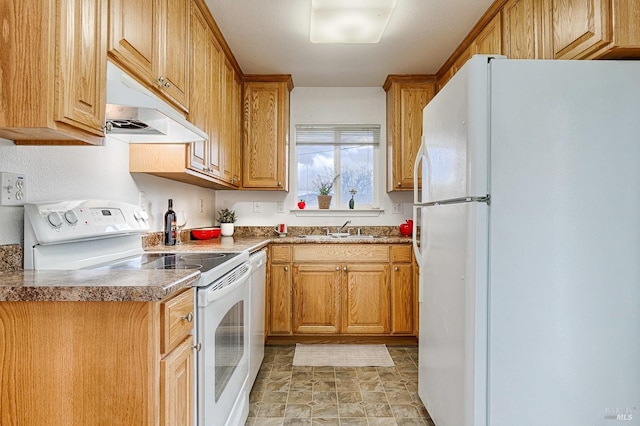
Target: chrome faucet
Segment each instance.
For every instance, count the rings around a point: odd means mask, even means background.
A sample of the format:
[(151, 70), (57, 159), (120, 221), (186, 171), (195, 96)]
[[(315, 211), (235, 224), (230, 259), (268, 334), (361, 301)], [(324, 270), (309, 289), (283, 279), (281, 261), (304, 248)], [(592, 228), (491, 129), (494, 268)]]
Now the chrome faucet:
[(349, 220), (345, 222), (342, 226), (338, 228), (337, 233), (341, 233), (346, 226), (352, 222)]

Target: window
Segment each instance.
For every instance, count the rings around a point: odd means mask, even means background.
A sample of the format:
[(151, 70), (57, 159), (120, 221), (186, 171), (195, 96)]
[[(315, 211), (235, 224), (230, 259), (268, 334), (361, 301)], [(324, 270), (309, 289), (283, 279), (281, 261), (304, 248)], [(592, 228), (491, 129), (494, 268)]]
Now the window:
[(377, 206), (376, 178), (378, 171), (378, 155), (380, 136), (380, 125), (296, 125), (297, 171), (297, 199), (304, 199), (309, 207), (317, 207), (318, 181), (330, 182), (338, 175), (330, 193), (333, 197), (331, 207), (347, 209), (351, 191), (355, 190), (354, 197), (356, 208)]

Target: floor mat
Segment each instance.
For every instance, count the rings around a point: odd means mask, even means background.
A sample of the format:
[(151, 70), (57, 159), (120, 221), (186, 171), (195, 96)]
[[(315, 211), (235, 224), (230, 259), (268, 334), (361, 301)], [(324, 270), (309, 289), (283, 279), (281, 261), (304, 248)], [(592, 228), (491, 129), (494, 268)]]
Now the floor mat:
[(393, 367), (394, 363), (385, 345), (381, 344), (296, 344), (293, 362), (293, 366), (323, 366), (346, 367), (363, 367), (370, 366)]

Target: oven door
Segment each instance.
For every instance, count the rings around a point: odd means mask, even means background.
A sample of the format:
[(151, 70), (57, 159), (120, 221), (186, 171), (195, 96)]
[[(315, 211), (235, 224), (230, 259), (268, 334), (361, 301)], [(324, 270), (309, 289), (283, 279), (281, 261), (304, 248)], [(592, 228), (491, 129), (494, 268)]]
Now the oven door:
[(197, 341), (202, 345), (197, 357), (197, 406), (198, 424), (210, 426), (243, 424), (248, 414), (248, 397), (249, 389), (245, 388), (248, 376), (249, 335), (248, 331), (249, 319), (249, 288), (250, 268), (248, 264), (244, 264), (209, 286), (198, 288), (197, 303)]

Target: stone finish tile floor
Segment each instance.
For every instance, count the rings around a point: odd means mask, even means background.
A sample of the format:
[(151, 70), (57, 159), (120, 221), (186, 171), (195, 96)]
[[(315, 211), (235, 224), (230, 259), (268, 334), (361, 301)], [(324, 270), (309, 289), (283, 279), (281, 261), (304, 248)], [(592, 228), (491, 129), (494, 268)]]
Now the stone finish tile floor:
[(260, 371), (250, 394), (250, 408), (246, 425), (257, 426), (288, 425), (376, 426), (435, 425), (417, 395), (418, 355), (417, 347), (405, 347), (387, 346), (396, 367), (301, 367), (292, 365), (295, 346), (286, 346), (267, 346)]

